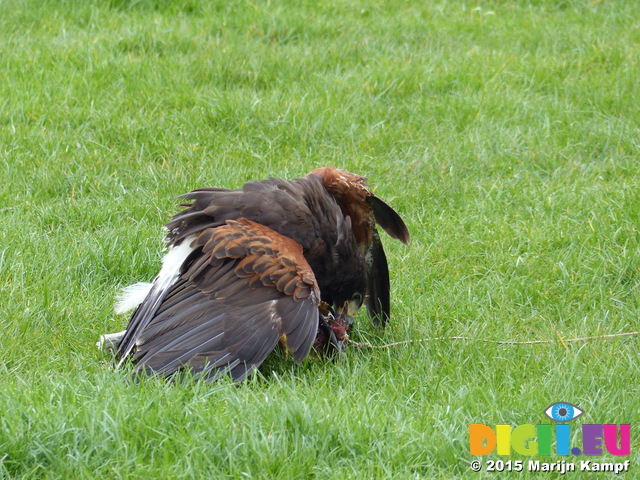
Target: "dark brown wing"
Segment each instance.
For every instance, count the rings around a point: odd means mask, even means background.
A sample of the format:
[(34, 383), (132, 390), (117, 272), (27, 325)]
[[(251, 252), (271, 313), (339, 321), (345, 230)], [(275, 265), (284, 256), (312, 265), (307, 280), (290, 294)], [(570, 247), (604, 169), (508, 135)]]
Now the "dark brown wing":
[[(306, 181), (300, 182), (271, 178), (267, 180), (246, 182), (241, 189), (208, 188), (198, 189), (178, 197), (193, 202), (180, 205), (186, 208), (174, 216), (165, 226), (169, 233), (166, 238), (170, 244), (177, 244), (189, 236), (200, 233), (205, 229), (222, 225), (228, 220), (243, 218), (265, 225), (283, 235), (293, 238), (306, 233), (317, 237), (319, 228), (313, 224), (315, 218), (307, 203), (308, 199), (318, 194), (320, 183), (314, 186), (311, 182)], [(300, 238), (296, 240), (306, 248), (311, 248), (304, 243), (312, 243), (313, 239)]]
[(408, 245), (410, 241), (410, 235), (405, 223), (397, 212), (387, 204), (374, 195), (373, 194), (367, 198), (367, 200), (371, 207), (375, 217), (376, 223), (382, 227), (389, 236), (402, 242), (403, 244)]
[[(137, 370), (169, 375), (187, 366), (197, 375), (212, 379), (227, 371), (235, 380), (241, 380), (254, 368), (260, 365), (284, 335), (287, 347), (298, 362), (305, 358), (317, 333), (319, 294), (313, 273), (304, 258), (300, 245), (268, 228), (245, 219), (240, 219), (201, 232), (192, 244), (195, 250), (189, 257), (178, 280), (168, 290), (152, 318), (141, 331), (136, 333), (133, 357)], [(135, 324), (135, 313), (130, 324)]]
[(365, 298), (365, 302), (369, 316), (373, 319), (373, 323), (377, 326), (382, 322), (383, 327), (387, 323), (390, 317), (390, 280), (387, 259), (377, 230), (373, 230), (373, 234), (372, 241), (366, 254), (367, 273), (367, 294)]
[[(390, 279), (387, 259), (376, 225), (372, 226), (371, 242), (368, 246), (366, 253), (367, 268), (368, 272), (367, 283), (368, 281), (366, 302), (368, 314), (373, 318), (375, 326), (379, 325), (381, 320), (384, 327), (390, 318)], [(367, 200), (372, 209), (377, 224), (381, 226), (392, 238), (399, 240), (407, 246), (410, 240), (410, 234), (402, 218), (387, 204), (372, 194)]]

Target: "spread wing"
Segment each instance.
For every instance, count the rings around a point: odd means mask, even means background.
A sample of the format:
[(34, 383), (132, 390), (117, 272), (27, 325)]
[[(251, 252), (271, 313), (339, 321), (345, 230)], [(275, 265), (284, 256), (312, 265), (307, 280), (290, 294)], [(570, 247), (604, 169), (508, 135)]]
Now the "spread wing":
[[(162, 299), (148, 297), (133, 315), (127, 333), (136, 345), (130, 351), (137, 370), (168, 375), (186, 367), (210, 380), (228, 372), (235, 380), (241, 380), (254, 368), (260, 365), (282, 337), (287, 348), (298, 362), (305, 358), (318, 330), (318, 307), (320, 295), (313, 273), (303, 256), (301, 245), (267, 227), (242, 218), (228, 221), (219, 227), (205, 229), (191, 241), (193, 251), (186, 259), (176, 280), (162, 295)], [(121, 351), (126, 355), (128, 345), (121, 345)], [(157, 303), (156, 309), (144, 308)], [(140, 312), (148, 318), (138, 318)]]

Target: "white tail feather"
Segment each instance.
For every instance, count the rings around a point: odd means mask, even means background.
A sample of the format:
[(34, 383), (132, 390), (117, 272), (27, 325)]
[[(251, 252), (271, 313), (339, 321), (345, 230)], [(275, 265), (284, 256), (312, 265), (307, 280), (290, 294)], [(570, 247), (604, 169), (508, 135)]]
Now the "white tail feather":
[(122, 290), (116, 302), (115, 309), (116, 314), (124, 314), (136, 308), (145, 299), (152, 287), (153, 283), (141, 282), (126, 287)]
[(193, 249), (190, 245), (193, 238), (189, 237), (178, 246), (172, 247), (162, 259), (163, 267), (153, 283), (140, 282), (124, 288), (121, 293), (115, 306), (116, 315), (128, 312), (134, 309), (140, 305), (150, 293), (154, 284), (158, 286), (160, 292), (164, 293), (175, 281), (184, 262)]

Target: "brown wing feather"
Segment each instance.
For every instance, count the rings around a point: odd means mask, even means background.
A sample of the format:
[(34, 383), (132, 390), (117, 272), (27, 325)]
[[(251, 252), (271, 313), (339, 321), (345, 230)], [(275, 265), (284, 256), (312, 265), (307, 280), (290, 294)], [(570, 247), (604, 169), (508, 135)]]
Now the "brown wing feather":
[(282, 335), (286, 335), (286, 345), (298, 362), (305, 358), (315, 337), (318, 326), (319, 291), (312, 271), (303, 256), (300, 245), (265, 226), (244, 219), (240, 219), (215, 228), (204, 230), (193, 243), (197, 252), (191, 255), (181, 277), (166, 294), (154, 317), (137, 336), (134, 357), (138, 371), (168, 375), (186, 367), (208, 378), (215, 378), (224, 372), (230, 373), (234, 379), (241, 380), (254, 368), (260, 365), (276, 345)]

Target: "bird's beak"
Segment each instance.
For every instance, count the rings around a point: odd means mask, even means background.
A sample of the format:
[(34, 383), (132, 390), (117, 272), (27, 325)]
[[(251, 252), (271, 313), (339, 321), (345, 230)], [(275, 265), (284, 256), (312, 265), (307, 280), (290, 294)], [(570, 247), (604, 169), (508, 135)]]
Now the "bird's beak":
[(347, 301), (342, 306), (335, 309), (337, 313), (336, 322), (340, 325), (345, 326), (347, 330), (353, 324), (358, 310), (352, 307), (351, 303)]

